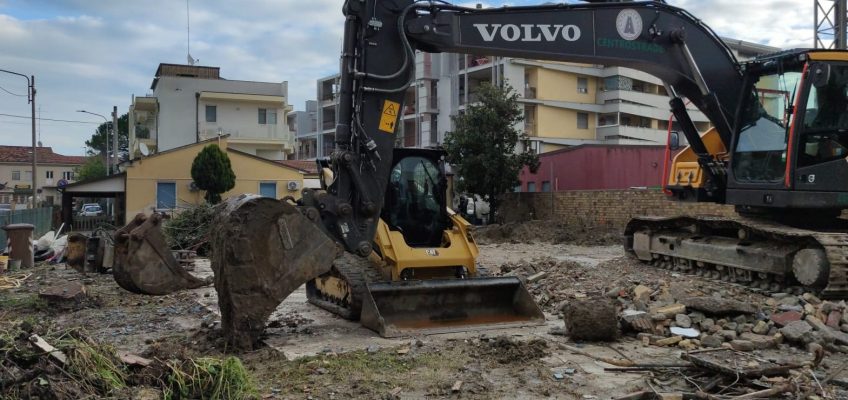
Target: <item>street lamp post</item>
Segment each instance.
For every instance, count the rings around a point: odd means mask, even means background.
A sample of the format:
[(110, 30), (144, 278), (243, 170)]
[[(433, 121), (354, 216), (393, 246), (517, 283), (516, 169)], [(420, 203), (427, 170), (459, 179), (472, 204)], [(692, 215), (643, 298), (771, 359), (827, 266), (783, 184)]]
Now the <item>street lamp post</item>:
[(37, 153), (36, 130), (36, 114), (35, 97), (36, 93), (35, 86), (35, 80), (34, 75), (29, 76), (19, 73), (11, 71), (0, 69), (0, 72), (16, 75), (23, 77), (27, 80), (28, 90), (27, 96), (28, 101), (31, 105), (32, 144), (32, 179), (31, 183), (32, 193), (32, 200), (31, 207), (35, 209), (37, 202)]
[(100, 114), (95, 113), (84, 110), (77, 110), (77, 112), (98, 116), (104, 119), (106, 126), (105, 135), (106, 133), (105, 142), (105, 152), (107, 175), (111, 175), (111, 163), (109, 153), (109, 132), (110, 130), (108, 124), (108, 119), (104, 116)]

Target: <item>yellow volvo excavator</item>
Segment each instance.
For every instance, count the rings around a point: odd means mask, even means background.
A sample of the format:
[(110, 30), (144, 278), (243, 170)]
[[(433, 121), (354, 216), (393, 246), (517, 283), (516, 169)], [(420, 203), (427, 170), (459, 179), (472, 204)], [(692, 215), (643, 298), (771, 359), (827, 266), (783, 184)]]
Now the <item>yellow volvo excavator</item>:
[[(676, 157), (667, 185), (676, 201), (703, 201), (735, 205), (740, 214), (739, 218), (634, 218), (624, 233), (626, 251), (647, 262), (767, 289), (811, 290), (832, 298), (848, 296), (848, 228), (838, 217), (848, 204), (848, 51), (790, 50), (742, 63), (712, 30), (686, 11), (659, 1), (587, 0), (581, 3), (483, 9), (461, 7), (438, 0), (346, 0), (343, 7), (345, 19), (334, 152), (326, 164), (332, 178), (321, 190), (305, 190), (297, 204), (250, 197), (228, 200), (216, 238), (213, 264), (224, 332), (236, 346), (250, 347), (262, 331), (266, 317), (295, 288), (309, 281), (312, 300), (354, 318), (358, 308), (363, 322), (384, 333), (435, 322), (442, 327), (474, 322), (478, 313), (471, 308), (482, 306), (496, 310), (486, 314), (538, 315), (526, 310), (516, 311), (525, 291), (469, 291), (486, 278), (475, 278), (474, 264), (449, 264), (427, 259), (453, 245), (465, 229), (459, 218), (449, 217), (439, 224), (428, 218), (409, 220), (407, 193), (432, 191), (427, 177), (410, 185), (400, 177), (393, 188), (395, 134), (406, 91), (414, 82), (415, 51), (467, 53), (629, 67), (661, 78), (670, 99), (669, 106), (689, 147)], [(684, 103), (688, 100), (706, 116), (715, 128), (702, 135), (696, 128)], [(356, 257), (373, 259), (376, 264), (361, 262), (349, 255), (336, 262), (340, 248)], [(466, 297), (432, 295), (443, 289)], [(438, 271), (441, 280), (417, 280)]]

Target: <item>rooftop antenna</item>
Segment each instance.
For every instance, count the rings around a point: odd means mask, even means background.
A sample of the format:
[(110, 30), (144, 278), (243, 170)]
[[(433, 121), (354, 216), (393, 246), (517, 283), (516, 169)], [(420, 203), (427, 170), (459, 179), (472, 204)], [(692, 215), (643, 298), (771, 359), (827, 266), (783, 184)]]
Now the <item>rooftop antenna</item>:
[(189, 0), (186, 0), (187, 18), (187, 59), (188, 65), (194, 66), (199, 60), (192, 57), (190, 53), (190, 19), (189, 4)]

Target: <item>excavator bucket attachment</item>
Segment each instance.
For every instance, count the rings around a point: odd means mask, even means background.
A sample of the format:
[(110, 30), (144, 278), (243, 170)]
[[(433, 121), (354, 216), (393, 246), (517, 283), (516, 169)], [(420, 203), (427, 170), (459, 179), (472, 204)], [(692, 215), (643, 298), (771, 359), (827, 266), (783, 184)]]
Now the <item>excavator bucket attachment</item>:
[(161, 230), (162, 215), (155, 213), (148, 217), (140, 213), (128, 224), (116, 232), (115, 251), (113, 270), (113, 276), (118, 285), (127, 290), (134, 293), (152, 295), (164, 295), (180, 290), (197, 288), (210, 284), (211, 280), (200, 279), (190, 274), (181, 267), (168, 246)]
[(368, 284), (368, 292), (364, 298), (360, 320), (363, 325), (385, 337), (394, 337), (412, 334), (430, 334), (522, 326), (541, 325), (545, 320), (543, 313), (521, 281), (515, 277), (493, 277), (468, 279), (404, 281)]
[(308, 281), (330, 270), (333, 261), (341, 252), (341, 248), (314, 223), (308, 219), (294, 206), (284, 201), (252, 195), (244, 195), (226, 200), (213, 235), (213, 250), (212, 267), (215, 273), (215, 287), (222, 318), (222, 329), (230, 344), (240, 349), (252, 349), (263, 332), (267, 318), (289, 294)]

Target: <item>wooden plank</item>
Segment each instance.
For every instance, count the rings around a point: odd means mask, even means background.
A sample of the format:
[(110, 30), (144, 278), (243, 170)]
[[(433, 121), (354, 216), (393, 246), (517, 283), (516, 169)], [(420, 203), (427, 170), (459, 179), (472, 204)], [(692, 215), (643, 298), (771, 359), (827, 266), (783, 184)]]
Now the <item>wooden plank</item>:
[(34, 346), (47, 353), (53, 358), (63, 364), (67, 364), (67, 358), (65, 354), (57, 349), (51, 345), (37, 334), (34, 334), (28, 338)]

